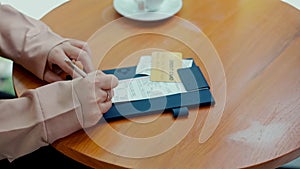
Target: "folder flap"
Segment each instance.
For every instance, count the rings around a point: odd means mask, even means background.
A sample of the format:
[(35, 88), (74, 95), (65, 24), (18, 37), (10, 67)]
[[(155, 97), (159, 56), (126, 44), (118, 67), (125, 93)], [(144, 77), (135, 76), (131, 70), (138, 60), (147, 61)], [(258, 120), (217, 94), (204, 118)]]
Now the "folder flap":
[(174, 119), (175, 118), (177, 118), (180, 117), (178, 118), (187, 117), (189, 113), (189, 111), (187, 107), (176, 107), (178, 108), (173, 108), (172, 110)]
[(178, 69), (178, 73), (182, 83), (187, 91), (198, 90), (207, 88), (208, 90), (209, 88), (209, 86), (202, 73), (199, 67), (197, 66), (193, 66), (189, 68)]

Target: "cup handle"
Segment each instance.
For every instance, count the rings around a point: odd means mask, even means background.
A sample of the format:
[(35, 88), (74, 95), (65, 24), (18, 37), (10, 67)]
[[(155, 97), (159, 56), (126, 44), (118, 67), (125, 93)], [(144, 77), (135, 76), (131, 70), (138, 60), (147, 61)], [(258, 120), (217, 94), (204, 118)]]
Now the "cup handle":
[(145, 4), (144, 0), (135, 0), (135, 1), (137, 4), (139, 10), (144, 11), (145, 9)]

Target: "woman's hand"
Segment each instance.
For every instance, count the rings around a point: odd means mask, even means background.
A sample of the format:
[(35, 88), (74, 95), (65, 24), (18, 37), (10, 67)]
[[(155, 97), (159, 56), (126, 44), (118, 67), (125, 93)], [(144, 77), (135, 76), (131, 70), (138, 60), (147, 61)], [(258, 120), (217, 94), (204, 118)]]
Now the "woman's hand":
[(78, 64), (82, 64), (83, 68), (83, 70), (87, 73), (89, 73), (95, 70), (91, 60), (91, 51), (86, 42), (81, 41), (72, 39), (70, 39), (56, 46), (49, 52), (48, 59), (48, 66), (45, 71), (44, 76), (44, 80), (48, 82), (53, 82), (57, 81), (64, 80), (62, 76), (60, 76), (60, 73), (64, 72), (69, 75), (71, 75), (73, 79), (74, 78), (81, 76), (73, 70), (65, 61), (66, 56)]
[(81, 103), (81, 107), (80, 111), (77, 111), (77, 116), (83, 128), (91, 127), (99, 121), (102, 116), (102, 114), (107, 112), (111, 108), (112, 104), (111, 99), (114, 95), (113, 89), (118, 85), (118, 79), (114, 75), (110, 75), (106, 74), (99, 70), (89, 73), (87, 77), (83, 78), (79, 78), (72, 80), (73, 86), (74, 91), (73, 100), (77, 100)]

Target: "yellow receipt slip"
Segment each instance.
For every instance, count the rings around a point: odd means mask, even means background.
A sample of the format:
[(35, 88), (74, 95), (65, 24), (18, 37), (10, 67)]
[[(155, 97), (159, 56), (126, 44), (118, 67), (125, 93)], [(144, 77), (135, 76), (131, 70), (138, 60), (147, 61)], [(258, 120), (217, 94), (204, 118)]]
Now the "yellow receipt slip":
[(177, 72), (178, 68), (182, 68), (182, 54), (178, 52), (153, 52), (152, 55), (152, 60), (151, 73), (150, 77), (151, 81), (160, 82), (181, 82), (181, 81)]

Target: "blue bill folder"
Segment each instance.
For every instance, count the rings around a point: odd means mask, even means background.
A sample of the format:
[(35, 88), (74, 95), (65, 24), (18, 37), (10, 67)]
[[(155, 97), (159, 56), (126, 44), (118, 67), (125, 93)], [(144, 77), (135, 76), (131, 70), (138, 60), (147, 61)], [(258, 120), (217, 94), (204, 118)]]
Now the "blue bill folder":
[[(103, 117), (107, 121), (111, 121), (121, 119), (147, 115), (155, 113), (159, 113), (169, 111), (173, 113), (173, 118), (184, 117), (188, 117), (188, 113), (189, 108), (196, 107), (210, 106), (216, 103), (210, 91), (210, 87), (202, 73), (199, 67), (193, 62), (193, 64), (191, 67), (187, 68), (178, 69), (178, 73), (181, 80), (187, 92), (164, 96), (165, 97), (158, 97), (154, 98), (131, 101), (125, 102), (114, 103), (109, 111), (105, 113)], [(145, 75), (136, 74), (136, 65), (131, 67), (127, 67), (115, 69), (106, 70), (102, 71), (107, 74), (112, 74), (116, 76), (119, 80), (144, 77)]]

